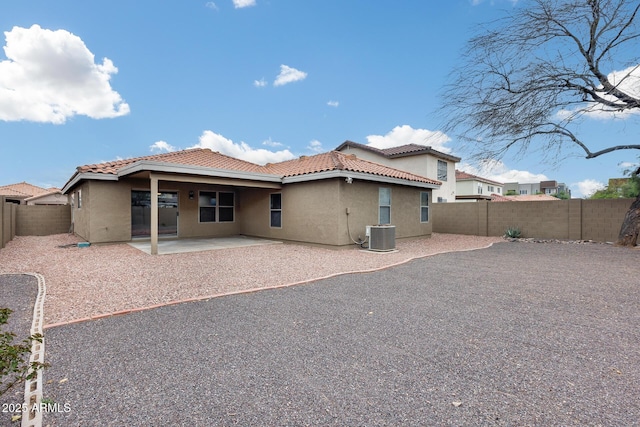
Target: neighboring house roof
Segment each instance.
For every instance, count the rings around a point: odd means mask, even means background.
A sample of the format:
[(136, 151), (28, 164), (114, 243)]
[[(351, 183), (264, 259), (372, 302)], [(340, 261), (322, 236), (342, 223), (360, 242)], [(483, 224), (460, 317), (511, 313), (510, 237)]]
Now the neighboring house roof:
[(495, 202), (525, 201), (556, 201), (561, 200), (555, 197), (548, 195), (544, 194), (528, 195), (519, 195), (507, 196), (495, 194), (491, 194), (491, 200)]
[(459, 162), (461, 158), (435, 150), (429, 146), (414, 144), (409, 144), (383, 149), (379, 149), (368, 145), (362, 144), (347, 140), (335, 149), (337, 151), (341, 151), (345, 148), (353, 147), (368, 151), (388, 158), (394, 158), (425, 154), (429, 154), (452, 162)]
[(26, 182), (22, 182), (20, 183), (11, 184), (3, 186), (0, 186), (0, 195), (5, 196), (22, 199), (25, 199), (30, 197), (42, 195), (49, 192), (51, 190), (58, 190), (56, 189), (47, 189), (30, 184)]
[(62, 190), (57, 188), (53, 187), (48, 189), (47, 189), (41, 194), (32, 196), (25, 199), (28, 202), (37, 200), (51, 195), (55, 195), (57, 194), (62, 195)]
[(468, 173), (463, 171), (456, 170), (455, 172), (456, 176), (456, 181), (468, 181), (473, 180), (500, 186), (502, 186), (505, 184), (495, 181), (491, 180), (471, 174)]
[[(400, 179), (404, 183), (411, 182), (420, 184), (419, 186), (434, 188), (442, 184), (438, 181), (375, 163), (360, 159), (353, 155), (335, 151), (311, 156), (303, 156), (297, 159), (276, 163), (271, 163), (263, 166), (241, 160), (206, 149), (197, 148), (186, 150), (82, 166), (78, 167), (75, 173), (62, 190), (66, 192), (81, 179), (115, 179), (119, 176), (147, 169), (158, 171), (166, 171), (203, 174), (210, 173), (226, 172), (226, 176), (233, 177), (233, 173), (239, 173), (245, 178), (284, 182), (295, 182), (312, 179), (319, 179), (337, 176), (346, 176), (345, 173), (353, 173), (355, 177), (362, 178), (381, 177), (391, 181)], [(170, 168), (184, 166), (184, 168), (178, 170)]]
[(434, 180), (373, 162), (357, 158), (354, 154), (347, 154), (337, 151), (332, 151), (312, 156), (302, 156), (299, 158), (274, 164), (270, 164), (266, 166), (269, 170), (284, 177), (288, 177), (312, 174), (321, 172), (336, 171), (345, 171), (375, 175), (417, 182), (421, 182), (436, 185), (442, 185), (439, 181)]

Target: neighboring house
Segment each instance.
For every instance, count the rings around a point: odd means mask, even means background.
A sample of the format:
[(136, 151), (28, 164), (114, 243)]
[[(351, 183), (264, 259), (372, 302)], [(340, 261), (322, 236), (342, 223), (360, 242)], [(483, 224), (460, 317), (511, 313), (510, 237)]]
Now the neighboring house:
[(433, 191), (441, 185), (438, 181), (335, 151), (262, 166), (230, 157), (207, 149), (189, 149), (180, 151), (79, 167), (63, 188), (63, 192), (73, 196), (72, 218), (75, 233), (91, 243), (129, 241), (136, 236), (151, 237), (152, 253), (157, 253), (157, 240), (160, 235), (182, 238), (227, 236), (240, 234), (266, 238), (334, 245), (348, 245), (359, 238), (364, 239), (366, 225), (395, 224), (397, 238), (431, 235), (432, 227), (429, 209)]
[(492, 194), (503, 195), (503, 184), (499, 182), (491, 180), (464, 172), (463, 171), (455, 170), (456, 184), (456, 201), (463, 202), (467, 201), (490, 200), (492, 199)]
[(69, 203), (67, 197), (63, 195), (61, 190), (57, 188), (51, 188), (47, 189), (30, 184), (25, 181), (20, 183), (0, 186), (0, 196), (5, 196), (5, 200), (10, 203), (36, 205), (65, 205)]
[(507, 196), (496, 194), (491, 194), (491, 201), (496, 202), (510, 202), (514, 201), (518, 202), (527, 201), (559, 201), (560, 199), (556, 197), (544, 194), (524, 195), (515, 195)]
[(428, 146), (410, 144), (384, 149), (380, 149), (350, 141), (346, 141), (336, 148), (337, 151), (354, 154), (359, 158), (383, 164), (398, 169), (403, 170), (441, 182), (441, 188), (433, 190), (433, 202), (452, 202), (456, 200), (455, 162), (459, 162), (461, 158), (437, 151)]
[(570, 199), (571, 192), (567, 185), (563, 183), (559, 183), (553, 179), (549, 181), (540, 181), (540, 189), (541, 193), (548, 195), (558, 194), (563, 193), (567, 194)]
[(503, 194), (516, 195), (526, 195), (547, 194), (547, 195), (564, 193), (571, 197), (571, 192), (567, 185), (553, 180), (543, 181), (536, 183), (523, 183), (513, 182), (504, 184)]

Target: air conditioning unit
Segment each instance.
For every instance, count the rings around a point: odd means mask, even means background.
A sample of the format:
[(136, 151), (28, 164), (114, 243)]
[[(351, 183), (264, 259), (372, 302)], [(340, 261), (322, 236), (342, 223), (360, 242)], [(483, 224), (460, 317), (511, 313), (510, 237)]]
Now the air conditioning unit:
[(377, 225), (373, 226), (368, 226), (370, 235), (369, 236), (369, 250), (374, 251), (390, 251), (395, 250), (396, 246), (395, 241), (395, 226), (391, 225)]

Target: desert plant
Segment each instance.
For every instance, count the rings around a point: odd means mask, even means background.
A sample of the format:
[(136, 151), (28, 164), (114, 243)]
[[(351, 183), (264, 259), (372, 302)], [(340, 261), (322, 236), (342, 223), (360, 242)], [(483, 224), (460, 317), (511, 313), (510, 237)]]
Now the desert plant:
[(42, 334), (37, 334), (31, 335), (19, 343), (12, 343), (17, 334), (3, 330), (2, 326), (8, 323), (8, 319), (13, 310), (6, 308), (0, 308), (0, 396), (9, 390), (16, 383), (34, 378), (37, 374), (37, 370), (42, 369), (49, 365), (39, 362), (33, 362), (29, 363), (29, 358), (33, 341), (42, 342), (43, 338)]
[(520, 228), (511, 226), (510, 228), (509, 226), (505, 232), (505, 237), (512, 238), (520, 238), (522, 234)]

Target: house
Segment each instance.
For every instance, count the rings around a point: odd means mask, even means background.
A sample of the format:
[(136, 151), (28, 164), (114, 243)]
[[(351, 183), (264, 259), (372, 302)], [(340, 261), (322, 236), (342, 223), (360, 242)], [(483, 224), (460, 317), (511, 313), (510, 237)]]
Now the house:
[(337, 147), (336, 151), (355, 154), (359, 158), (383, 164), (398, 169), (403, 170), (441, 182), (441, 188), (433, 190), (433, 202), (439, 202), (455, 201), (456, 196), (455, 165), (461, 158), (435, 150), (431, 147), (415, 144), (410, 144), (384, 149), (380, 149), (350, 141), (346, 141)]
[(61, 190), (53, 187), (47, 189), (24, 182), (17, 183), (3, 186), (0, 186), (0, 196), (5, 196), (5, 200), (9, 203), (35, 205), (64, 205), (68, 204), (67, 197), (63, 195)]
[(491, 201), (496, 202), (508, 202), (541, 201), (559, 201), (560, 199), (556, 197), (544, 194), (536, 194), (530, 195), (526, 194), (520, 195), (513, 195), (507, 196), (496, 194), (491, 194)]
[(499, 182), (480, 177), (463, 171), (455, 170), (456, 184), (456, 201), (463, 202), (467, 201), (490, 200), (492, 199), (492, 194), (503, 195), (503, 184)]
[(160, 235), (180, 238), (217, 237), (242, 234), (258, 237), (340, 246), (364, 239), (366, 225), (395, 224), (397, 238), (431, 235), (432, 229), (429, 210), (433, 191), (441, 185), (439, 181), (359, 158), (352, 154), (334, 151), (263, 166), (244, 161), (205, 149), (190, 149), (180, 151), (78, 167), (62, 190), (72, 198), (72, 220), (76, 235), (92, 243), (129, 241), (137, 237), (151, 237), (152, 253), (157, 253), (157, 241)]
[(504, 184), (504, 190), (503, 194), (510, 195), (528, 195), (545, 194), (550, 195), (563, 193), (571, 197), (571, 191), (566, 184), (558, 182), (554, 180), (550, 180), (546, 181), (542, 181), (534, 183), (523, 183), (513, 182)]

